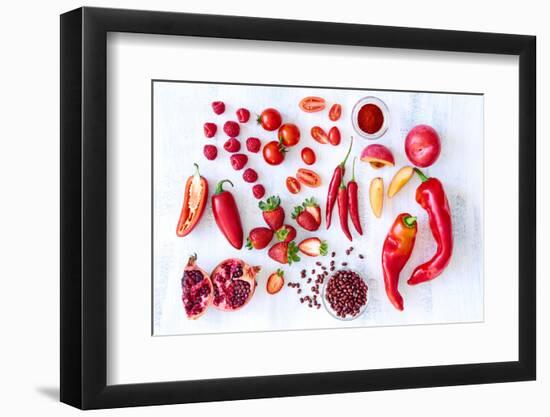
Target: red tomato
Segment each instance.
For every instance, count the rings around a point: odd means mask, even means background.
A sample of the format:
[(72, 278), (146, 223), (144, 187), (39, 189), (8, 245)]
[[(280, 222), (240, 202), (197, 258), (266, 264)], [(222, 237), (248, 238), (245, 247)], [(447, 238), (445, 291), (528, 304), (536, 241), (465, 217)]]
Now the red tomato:
[(325, 107), (325, 100), (320, 97), (308, 96), (300, 101), (299, 106), (302, 110), (309, 113), (322, 111)]
[(321, 178), (317, 173), (313, 171), (308, 169), (300, 168), (297, 172), (296, 176), (299, 182), (309, 187), (315, 188), (321, 186)]
[(281, 114), (277, 110), (272, 108), (268, 108), (263, 111), (258, 118), (257, 121), (264, 129), (269, 131), (273, 131), (277, 129), (281, 126), (282, 120)]
[(289, 192), (293, 194), (298, 194), (300, 191), (301, 187), (300, 183), (296, 180), (296, 178), (289, 176), (286, 180), (286, 186)]
[(335, 146), (339, 145), (341, 141), (341, 135), (339, 130), (338, 127), (334, 126), (329, 130), (328, 137), (329, 143)]
[(263, 151), (263, 155), (264, 159), (268, 164), (273, 165), (278, 165), (282, 163), (285, 158), (285, 151), (286, 151), (284, 147), (280, 145), (278, 141), (271, 141), (264, 146)]
[(326, 144), (329, 143), (329, 139), (327, 134), (321, 127), (315, 126), (311, 129), (311, 136), (318, 142), (322, 144)]
[(316, 156), (314, 152), (311, 148), (307, 147), (304, 147), (301, 152), (301, 157), (304, 163), (308, 165), (313, 165), (316, 161)]
[(280, 141), (284, 146), (289, 147), (296, 145), (300, 139), (300, 131), (296, 125), (288, 123), (285, 123), (279, 128), (278, 133), (278, 137)]
[(330, 109), (329, 112), (329, 119), (332, 121), (336, 121), (340, 119), (342, 109), (340, 104), (335, 103)]

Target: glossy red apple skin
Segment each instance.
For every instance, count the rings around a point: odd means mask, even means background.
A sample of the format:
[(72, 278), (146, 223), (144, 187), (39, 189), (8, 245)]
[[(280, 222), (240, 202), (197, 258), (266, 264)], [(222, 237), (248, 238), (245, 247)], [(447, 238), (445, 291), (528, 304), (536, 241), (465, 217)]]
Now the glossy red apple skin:
[(414, 127), (407, 135), (405, 141), (405, 152), (408, 158), (415, 166), (424, 168), (432, 165), (438, 158), (441, 152), (441, 143), (439, 135), (431, 126), (422, 124)]

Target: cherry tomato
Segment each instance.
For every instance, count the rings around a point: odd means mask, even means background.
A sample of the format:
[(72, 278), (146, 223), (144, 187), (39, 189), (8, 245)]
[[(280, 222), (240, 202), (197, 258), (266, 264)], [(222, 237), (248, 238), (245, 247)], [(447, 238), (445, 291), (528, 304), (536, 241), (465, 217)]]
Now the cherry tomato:
[(293, 194), (297, 194), (301, 191), (301, 186), (297, 179), (291, 176), (288, 176), (286, 180), (286, 186), (289, 192)]
[(329, 130), (328, 137), (329, 143), (335, 146), (339, 145), (341, 141), (341, 135), (339, 130), (338, 127), (334, 126)]
[(304, 163), (308, 165), (313, 165), (316, 161), (316, 156), (314, 152), (311, 148), (307, 147), (304, 147), (301, 152), (301, 157)]
[(280, 141), (284, 146), (289, 147), (296, 145), (300, 139), (300, 131), (296, 125), (288, 123), (285, 123), (279, 128), (278, 133), (278, 137)]
[(271, 108), (263, 110), (259, 117), (258, 117), (257, 121), (264, 129), (269, 131), (273, 131), (277, 129), (281, 126), (282, 120), (281, 115), (278, 110)]
[(318, 142), (322, 144), (325, 144), (329, 143), (329, 139), (327, 134), (321, 127), (315, 126), (311, 128), (311, 136)]
[(263, 155), (264, 159), (268, 164), (273, 165), (278, 165), (284, 161), (286, 149), (281, 145), (280, 145), (278, 141), (271, 141), (264, 146), (263, 151)]
[(335, 121), (339, 120), (340, 116), (341, 116), (342, 108), (340, 104), (334, 103), (336, 104), (333, 104), (329, 111), (329, 118), (331, 121)]
[(315, 188), (321, 186), (321, 178), (317, 173), (313, 171), (308, 169), (300, 168), (297, 172), (296, 176), (299, 182), (309, 187)]
[(325, 107), (326, 104), (324, 99), (320, 97), (308, 96), (300, 101), (299, 106), (302, 110), (309, 113), (322, 111)]

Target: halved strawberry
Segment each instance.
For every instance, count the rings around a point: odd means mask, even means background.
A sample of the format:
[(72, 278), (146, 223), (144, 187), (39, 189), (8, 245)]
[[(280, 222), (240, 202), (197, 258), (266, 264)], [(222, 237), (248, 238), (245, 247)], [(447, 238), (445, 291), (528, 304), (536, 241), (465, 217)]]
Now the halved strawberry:
[(259, 203), (259, 207), (262, 211), (263, 218), (267, 224), (272, 230), (276, 230), (280, 229), (283, 224), (285, 215), (284, 210), (280, 205), (280, 198), (277, 196), (271, 196), (265, 201), (267, 202), (261, 201)]
[(300, 205), (295, 207), (292, 216), (300, 226), (306, 230), (311, 231), (315, 231), (319, 228), (319, 224), (310, 212), (305, 211), (304, 207)]
[(281, 269), (277, 269), (277, 271), (271, 274), (268, 278), (266, 285), (266, 289), (269, 294), (275, 294), (281, 290), (283, 288), (284, 284), (284, 273)]
[(328, 245), (326, 241), (322, 241), (318, 238), (308, 238), (302, 241), (298, 246), (299, 250), (303, 253), (309, 256), (314, 257), (321, 255), (322, 256), (326, 256), (328, 253)]
[(298, 248), (294, 242), (279, 242), (274, 245), (269, 249), (268, 253), (269, 257), (278, 262), (282, 264), (291, 264), (300, 261), (300, 257), (298, 255)]
[(304, 209), (311, 214), (319, 225), (321, 224), (321, 210), (319, 206), (313, 197), (310, 198), (305, 200), (303, 204)]
[(258, 227), (251, 230), (247, 239), (246, 247), (251, 250), (252, 249), (262, 249), (266, 247), (271, 241), (273, 237), (274, 232), (270, 229), (265, 227)]
[(289, 242), (295, 239), (296, 235), (296, 230), (293, 226), (289, 225), (283, 225), (282, 227), (275, 232), (275, 237), (276, 235), (277, 240), (284, 242)]

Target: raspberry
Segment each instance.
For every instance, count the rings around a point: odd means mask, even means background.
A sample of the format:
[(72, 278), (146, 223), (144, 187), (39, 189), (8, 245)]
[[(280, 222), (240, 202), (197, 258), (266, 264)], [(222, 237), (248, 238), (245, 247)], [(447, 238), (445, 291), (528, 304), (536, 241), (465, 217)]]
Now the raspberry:
[(265, 194), (265, 190), (264, 186), (260, 184), (257, 184), (253, 186), (252, 190), (253, 194), (256, 199), (261, 199)]
[(240, 142), (235, 138), (232, 137), (225, 142), (223, 146), (226, 151), (232, 153), (237, 152), (240, 150), (241, 146)]
[(224, 102), (220, 101), (215, 101), (211, 103), (212, 107), (212, 108), (215, 114), (219, 115), (224, 113), (225, 109), (225, 105)]
[(261, 147), (261, 142), (258, 138), (254, 137), (249, 137), (246, 141), (246, 146), (249, 152), (258, 153)]
[(213, 160), (216, 159), (217, 155), (217, 151), (218, 153), (216, 146), (212, 145), (205, 145), (203, 149), (204, 156), (209, 160)]
[(248, 159), (247, 155), (240, 153), (236, 154), (233, 154), (230, 158), (231, 166), (232, 164), (233, 169), (238, 170), (242, 169), (247, 163)]
[(253, 183), (257, 181), (258, 177), (258, 176), (257, 172), (253, 169), (252, 168), (248, 168), (244, 171), (243, 176), (243, 178), (245, 182)]
[(238, 121), (241, 123), (247, 123), (250, 117), (250, 113), (249, 110), (244, 108), (239, 108), (236, 113)]
[(233, 121), (226, 121), (223, 127), (224, 132), (230, 137), (235, 137), (239, 135), (240, 131), (240, 127), (237, 122)]
[(204, 134), (207, 138), (211, 138), (216, 135), (217, 129), (217, 125), (213, 123), (208, 122), (204, 124)]

